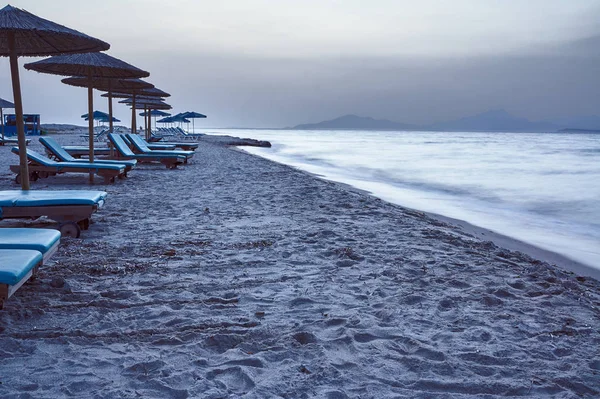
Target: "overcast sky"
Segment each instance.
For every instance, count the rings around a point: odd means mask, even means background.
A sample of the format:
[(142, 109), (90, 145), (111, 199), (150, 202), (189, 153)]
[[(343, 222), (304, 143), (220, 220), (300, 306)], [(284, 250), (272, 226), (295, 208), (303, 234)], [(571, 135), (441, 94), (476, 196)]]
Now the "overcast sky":
[[(409, 123), (424, 124), (466, 116), (502, 107), (514, 115), (536, 120), (600, 113), (600, 0), (281, 0), (111, 0), (93, 1), (71, 0), (14, 0), (11, 5), (111, 43), (108, 53), (152, 73), (147, 80), (173, 95), (168, 100), (176, 112), (193, 110), (210, 116), (197, 125), (216, 127), (280, 127), (324, 120), (351, 113)], [(86, 90), (63, 85), (59, 77), (21, 70), (25, 113), (41, 113), (43, 122), (82, 123), (78, 116), (87, 112)], [(0, 58), (0, 97), (12, 100), (8, 58)], [(114, 114), (127, 123), (130, 113), (125, 106), (117, 105)], [(97, 96), (95, 109), (107, 110), (106, 100)], [(36, 58), (21, 58), (21, 65)]]

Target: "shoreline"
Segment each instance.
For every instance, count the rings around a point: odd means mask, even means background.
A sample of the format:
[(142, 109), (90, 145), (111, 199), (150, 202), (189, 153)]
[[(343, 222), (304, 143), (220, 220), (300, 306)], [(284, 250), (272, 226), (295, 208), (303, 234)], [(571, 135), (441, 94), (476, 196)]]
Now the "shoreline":
[(319, 179), (337, 184), (346, 189), (377, 198), (394, 206), (398, 206), (402, 209), (410, 210), (421, 213), (441, 222), (450, 224), (459, 227), (466, 233), (485, 241), (490, 241), (499, 247), (512, 251), (520, 252), (539, 260), (552, 264), (566, 271), (587, 277), (591, 277), (600, 281), (600, 270), (589, 265), (579, 262), (561, 254), (551, 251), (523, 241), (468, 222), (432, 212), (428, 212), (404, 206), (381, 198), (369, 191), (355, 187), (350, 184), (330, 179), (325, 176), (315, 173), (309, 172), (294, 166), (277, 162), (246, 151), (242, 148), (235, 148), (249, 155), (253, 156), (288, 167), (313, 177)]

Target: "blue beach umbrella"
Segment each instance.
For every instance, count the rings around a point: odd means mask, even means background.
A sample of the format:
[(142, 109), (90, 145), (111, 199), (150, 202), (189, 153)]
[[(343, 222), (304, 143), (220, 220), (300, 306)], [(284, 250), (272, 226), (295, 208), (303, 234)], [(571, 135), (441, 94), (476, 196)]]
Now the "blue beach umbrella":
[(141, 113), (138, 115), (146, 117), (147, 116), (151, 118), (154, 117), (154, 122), (155, 128), (157, 123), (156, 118), (159, 117), (166, 117), (171, 115), (170, 113), (162, 111), (155, 109), (154, 109)]
[[(95, 110), (97, 111), (93, 111), (92, 116), (94, 120), (97, 120), (103, 118), (108, 118), (109, 116), (109, 114), (99, 111)], [(89, 114), (87, 113), (82, 115), (81, 114), (81, 118), (84, 118), (86, 121), (89, 120), (88, 116)]]
[(189, 111), (181, 114), (184, 118), (188, 119), (192, 119), (192, 123), (193, 127), (192, 126), (193, 131), (195, 130), (194, 125), (194, 120), (197, 118), (207, 118), (207, 116), (206, 115), (191, 111)]

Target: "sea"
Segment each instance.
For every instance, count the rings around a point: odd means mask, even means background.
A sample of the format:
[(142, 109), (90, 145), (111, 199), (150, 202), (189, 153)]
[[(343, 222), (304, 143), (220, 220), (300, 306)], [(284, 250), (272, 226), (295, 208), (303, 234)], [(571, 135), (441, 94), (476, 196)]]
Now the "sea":
[(381, 199), (406, 207), (439, 214), (464, 221), (560, 254), (600, 270), (600, 134), (548, 133), (503, 133), (376, 131), (237, 130), (229, 129), (203, 132), (210, 134), (223, 134), (271, 141), (272, 148), (243, 147), (250, 153), (368, 191)]

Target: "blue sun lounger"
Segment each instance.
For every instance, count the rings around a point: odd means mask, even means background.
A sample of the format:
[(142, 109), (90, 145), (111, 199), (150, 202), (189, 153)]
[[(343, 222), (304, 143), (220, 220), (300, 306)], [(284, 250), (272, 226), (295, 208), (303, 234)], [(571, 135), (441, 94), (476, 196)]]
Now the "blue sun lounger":
[[(89, 146), (62, 146), (63, 149), (76, 159), (80, 159), (82, 157), (87, 157), (89, 154)], [(94, 156), (111, 156), (111, 152), (110, 148), (106, 147), (102, 147), (100, 148), (94, 147)]]
[[(46, 148), (47, 152), (61, 162), (68, 162), (85, 163), (89, 161), (75, 158), (65, 150), (62, 147), (57, 141), (50, 137), (40, 137), (39, 142)], [(125, 171), (125, 177), (127, 172), (136, 166), (137, 162), (136, 160), (116, 160), (94, 159), (94, 164), (98, 163), (99, 164), (118, 165), (122, 164), (126, 166)]]
[(90, 222), (91, 215), (103, 206), (106, 199), (107, 193), (102, 191), (74, 190), (30, 190), (26, 191), (16, 190), (2, 190), (0, 194), (0, 219), (36, 219), (45, 216), (59, 223), (58, 228), (63, 236), (79, 237), (82, 230), (88, 230)]
[(146, 142), (139, 136), (134, 134), (127, 134), (126, 136), (134, 148), (134, 152), (136, 151), (141, 154), (160, 155), (176, 155), (180, 156), (185, 157), (185, 162), (194, 155), (195, 151), (167, 150), (152, 150), (148, 147)]
[(28, 279), (36, 274), (37, 270), (43, 261), (43, 257), (42, 253), (36, 250), (18, 249), (2, 249), (0, 252), (0, 309), (2, 309), (4, 302), (18, 290)]
[(186, 157), (175, 154), (136, 154), (128, 147), (123, 137), (119, 134), (110, 133), (108, 136), (116, 151), (118, 158), (130, 159), (134, 159), (140, 162), (160, 162), (165, 165), (169, 169), (174, 169), (178, 167), (176, 166), (183, 163), (186, 161)]
[(8, 249), (35, 250), (43, 254), (43, 261), (46, 262), (56, 251), (60, 242), (61, 234), (58, 230), (35, 228), (0, 228), (0, 250)]
[[(2, 138), (0, 138), (0, 146), (9, 145), (18, 145), (18, 139), (16, 138), (9, 138), (5, 136), (2, 140)], [(26, 145), (28, 145), (31, 141), (31, 139), (25, 139)]]
[[(35, 181), (39, 178), (44, 178), (55, 175), (69, 172), (78, 173), (94, 173), (104, 178), (105, 184), (114, 182), (116, 177), (120, 178), (125, 176), (126, 165), (122, 164), (112, 164), (110, 165), (101, 163), (79, 162), (56, 162), (34, 151), (27, 149), (27, 156), (29, 163), (29, 177), (30, 181)], [(17, 174), (15, 180), (17, 184), (20, 184), (22, 176), (20, 174), (20, 165), (11, 165), (10, 170)], [(19, 151), (18, 147), (13, 147), (12, 152), (18, 155)]]
[(31, 277), (35, 276), (38, 268), (50, 258), (56, 251), (60, 242), (61, 235), (57, 230), (41, 229), (11, 228), (0, 228), (0, 310), (3, 306), (3, 302), (9, 298), (17, 289)]

